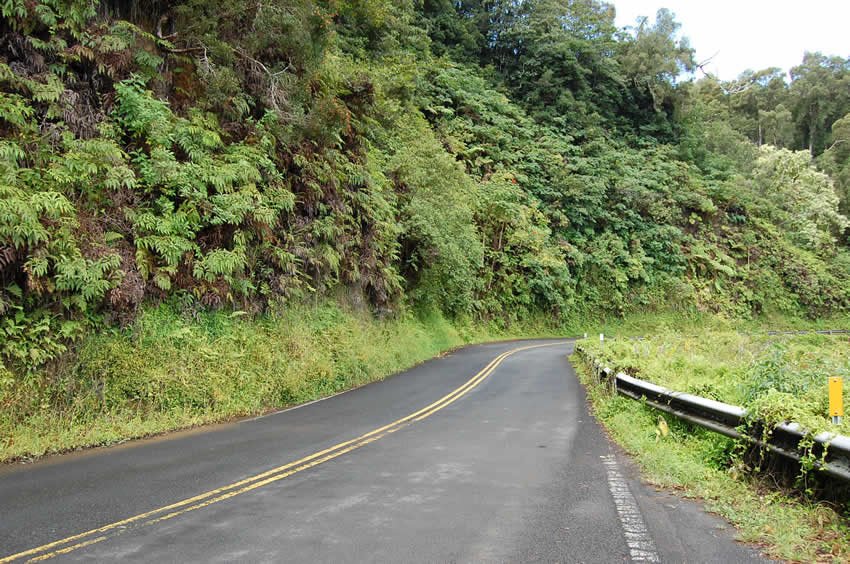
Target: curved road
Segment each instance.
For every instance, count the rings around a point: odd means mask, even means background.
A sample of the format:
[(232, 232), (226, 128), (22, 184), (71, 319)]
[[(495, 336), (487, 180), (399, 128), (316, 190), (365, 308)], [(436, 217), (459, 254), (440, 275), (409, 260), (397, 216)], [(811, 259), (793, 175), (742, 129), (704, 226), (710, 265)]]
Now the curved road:
[(584, 394), (567, 359), (573, 343), (561, 341), (529, 341), (471, 346), (384, 380), (316, 403), (254, 419), (51, 459), (32, 465), (0, 468), (0, 563), (24, 561), (287, 562), (746, 562), (760, 560), (756, 550), (736, 543), (729, 527), (694, 504), (643, 486), (587, 411)]

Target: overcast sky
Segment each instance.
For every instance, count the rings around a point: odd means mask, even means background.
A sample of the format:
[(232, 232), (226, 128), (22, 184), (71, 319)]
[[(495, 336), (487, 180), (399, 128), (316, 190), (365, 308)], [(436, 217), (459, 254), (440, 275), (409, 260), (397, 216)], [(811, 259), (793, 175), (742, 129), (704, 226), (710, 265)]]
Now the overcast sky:
[(607, 0), (616, 6), (618, 26), (633, 25), (637, 17), (647, 15), (653, 20), (658, 8), (665, 7), (674, 12), (677, 21), (682, 24), (681, 34), (689, 38), (699, 63), (713, 57), (706, 69), (725, 80), (733, 79), (746, 69), (757, 70), (773, 66), (787, 70), (800, 63), (805, 51), (819, 51), (829, 55), (850, 56), (850, 0)]

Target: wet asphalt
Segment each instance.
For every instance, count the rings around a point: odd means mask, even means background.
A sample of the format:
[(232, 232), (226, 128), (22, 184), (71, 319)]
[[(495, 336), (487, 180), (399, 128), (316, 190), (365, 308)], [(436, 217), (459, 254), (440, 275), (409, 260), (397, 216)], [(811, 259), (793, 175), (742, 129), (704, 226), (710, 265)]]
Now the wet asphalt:
[[(47, 555), (54, 561), (227, 562), (627, 562), (635, 560), (635, 542), (647, 542), (659, 562), (760, 562), (758, 550), (735, 542), (733, 528), (698, 505), (642, 484), (630, 462), (613, 446), (587, 409), (585, 395), (567, 359), (573, 345), (569, 341), (497, 342), (464, 348), (387, 379), (310, 405), (257, 418), (20, 465), (0, 467), (0, 558), (41, 547), (15, 561)], [(609, 479), (611, 463), (623, 478), (637, 511), (645, 527), (645, 538), (634, 538)], [(434, 406), (419, 420), (403, 420), (467, 383), (503, 352), (539, 343), (547, 346), (520, 350), (505, 358), (481, 382)], [(301, 465), (280, 469), (288, 463), (300, 460)]]

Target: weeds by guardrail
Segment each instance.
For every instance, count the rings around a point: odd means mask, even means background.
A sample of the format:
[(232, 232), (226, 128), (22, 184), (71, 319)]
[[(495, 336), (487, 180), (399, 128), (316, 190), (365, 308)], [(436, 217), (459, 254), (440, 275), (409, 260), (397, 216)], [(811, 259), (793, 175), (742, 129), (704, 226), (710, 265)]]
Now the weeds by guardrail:
[(813, 435), (796, 423), (783, 423), (769, 430), (764, 423), (751, 420), (744, 408), (686, 393), (674, 391), (620, 372), (616, 373), (593, 358), (577, 342), (575, 351), (590, 367), (595, 377), (601, 382), (608, 382), (621, 395), (640, 401), (678, 418), (730, 437), (747, 441), (765, 448), (781, 456), (799, 462), (810, 461), (814, 467), (835, 478), (850, 482), (850, 437), (825, 432)]
[[(850, 329), (831, 329), (829, 330), (772, 330), (760, 332), (738, 332), (739, 334), (751, 336), (762, 335), (774, 336), (793, 335), (807, 335), (811, 334), (832, 335), (837, 335), (850, 334)], [(616, 340), (623, 339), (633, 341), (642, 341), (648, 338), (644, 336), (632, 336), (620, 337), (605, 335), (605, 340)], [(699, 337), (699, 335), (682, 335), (685, 337)]]

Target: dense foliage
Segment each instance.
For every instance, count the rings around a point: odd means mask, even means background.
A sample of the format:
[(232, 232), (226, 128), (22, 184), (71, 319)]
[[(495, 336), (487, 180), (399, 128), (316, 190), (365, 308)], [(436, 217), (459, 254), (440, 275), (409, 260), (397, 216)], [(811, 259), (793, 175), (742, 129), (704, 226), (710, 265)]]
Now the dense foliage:
[(686, 80), (695, 67), (692, 51), (668, 10), (625, 30), (615, 27), (613, 7), (595, 0), (326, 0), (258, 1), (7, 0), (0, 5), (0, 351), (10, 379), (60, 357), (70, 342), (99, 326), (130, 322), (144, 302), (171, 300), (188, 310), (229, 307), (248, 312), (333, 293), (342, 288), (380, 315), (435, 307), (447, 315), (511, 321), (541, 312), (552, 317), (670, 307), (748, 316), (767, 311), (813, 315), (850, 307), (850, 262), (846, 233), (850, 200), (850, 61), (809, 53), (787, 82), (776, 69), (744, 74), (738, 81)]

